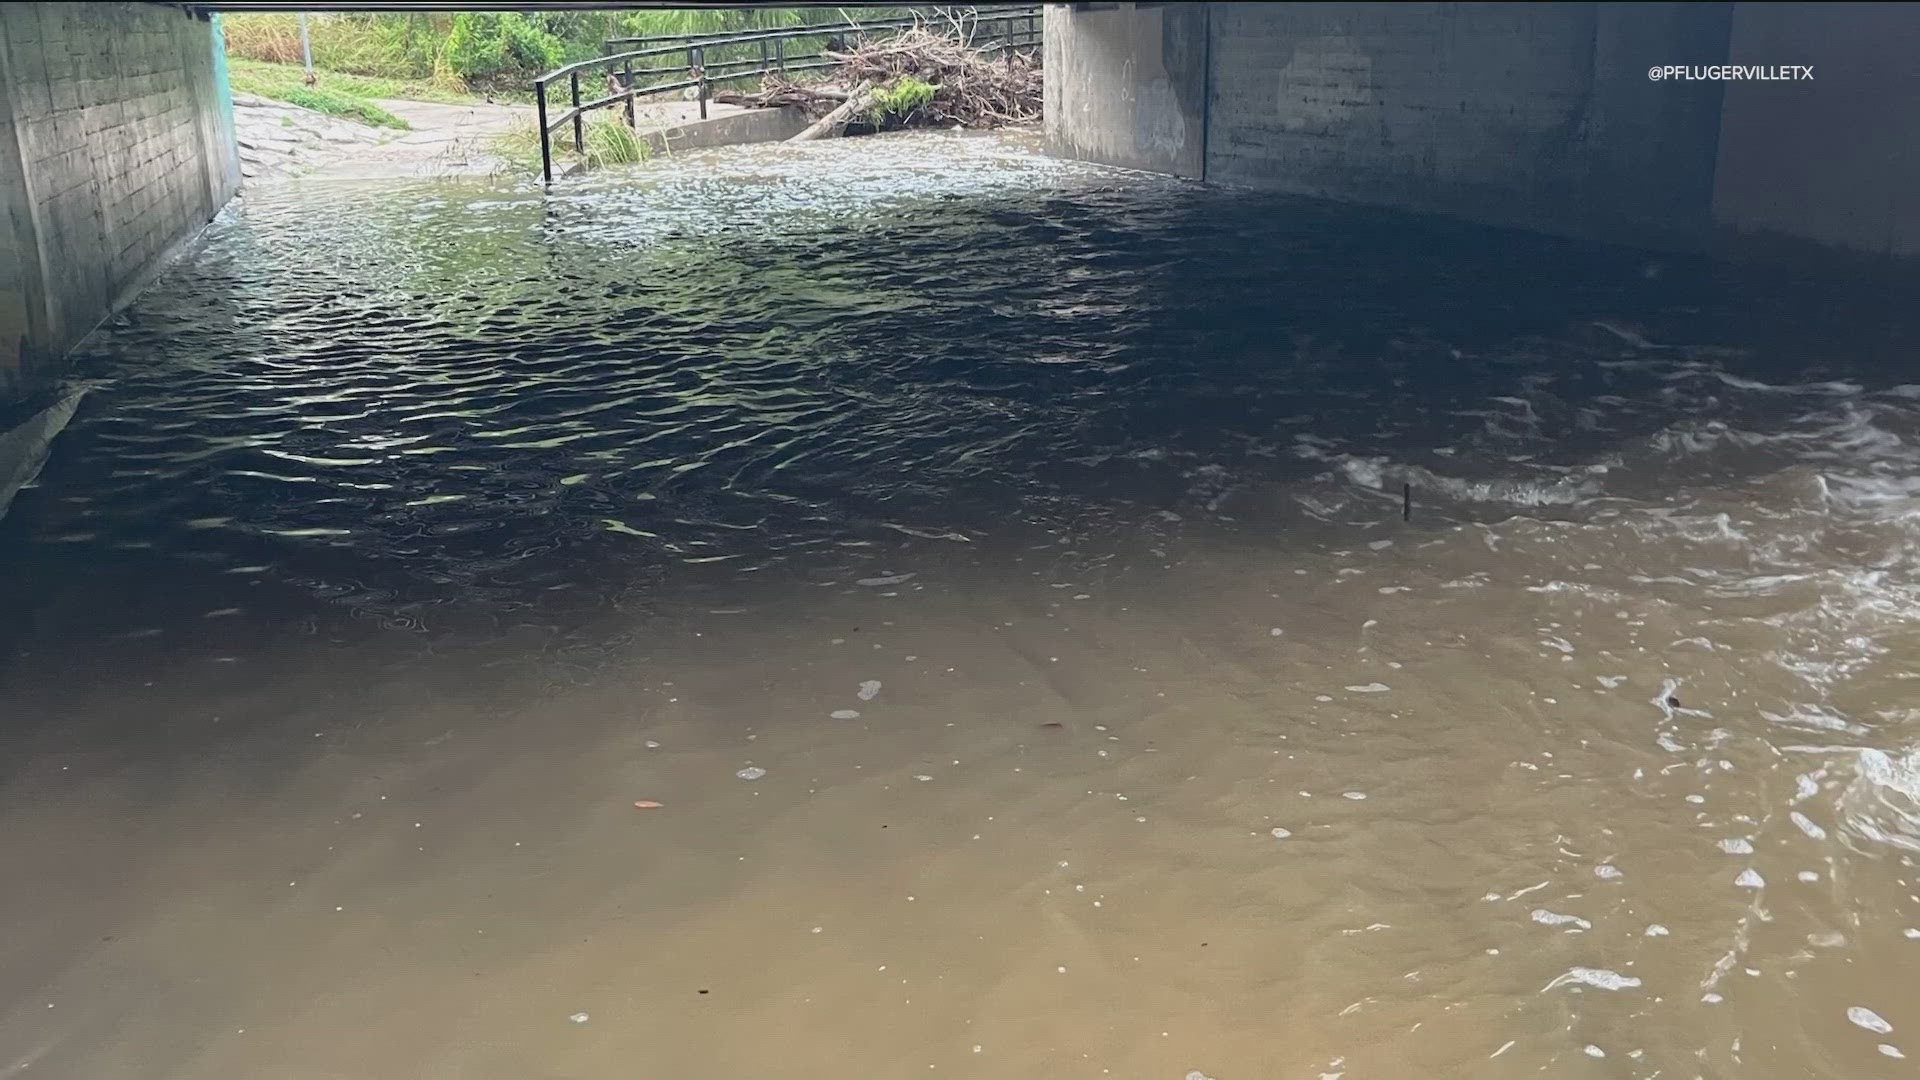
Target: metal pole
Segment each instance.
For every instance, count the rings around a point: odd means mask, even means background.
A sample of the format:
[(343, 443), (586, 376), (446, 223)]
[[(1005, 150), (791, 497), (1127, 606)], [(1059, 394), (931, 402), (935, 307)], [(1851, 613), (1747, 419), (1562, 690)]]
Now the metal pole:
[(549, 143), (547, 97), (545, 81), (535, 81), (537, 105), (537, 121), (540, 131), (540, 145), (542, 165), (543, 182), (550, 185), (552, 181), (551, 153)]
[(575, 153), (584, 153), (584, 130), (583, 115), (580, 110), (581, 96), (578, 74), (575, 70), (569, 74), (570, 82), (570, 92), (573, 115), (572, 119)]
[(760, 72), (763, 77), (767, 73), (769, 65), (769, 48), (767, 38), (763, 38), (759, 40), (760, 60)]
[(697, 80), (700, 118), (704, 120), (708, 118), (708, 87), (705, 70), (703, 47), (696, 46), (694, 51), (696, 58), (697, 69), (694, 76)]
[(306, 77), (307, 83), (311, 85), (316, 81), (311, 52), (307, 13), (303, 11), (299, 13), (299, 25)]
[(625, 110), (627, 123), (630, 129), (637, 129), (635, 101), (634, 78), (631, 57), (624, 62), (624, 89), (626, 93)]
[(786, 72), (786, 59), (785, 38), (781, 38), (776, 40), (775, 46), (776, 50), (776, 59), (777, 65), (783, 76)]

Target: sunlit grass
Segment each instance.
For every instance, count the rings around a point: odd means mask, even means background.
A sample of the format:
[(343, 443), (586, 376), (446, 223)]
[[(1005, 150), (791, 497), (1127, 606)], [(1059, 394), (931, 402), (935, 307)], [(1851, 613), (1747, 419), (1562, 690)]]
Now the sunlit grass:
[[(316, 68), (316, 89), (354, 97), (464, 103), (475, 100), (475, 96), (428, 81), (348, 74)], [(302, 65), (263, 62), (230, 57), (228, 63), (230, 78), (236, 92), (278, 97), (263, 90), (276, 87), (304, 86), (305, 72)]]
[[(589, 116), (585, 124), (583, 154), (574, 152), (570, 127), (564, 127), (551, 136), (551, 147), (556, 173), (573, 164), (583, 162), (587, 168), (640, 163), (653, 157), (653, 144), (627, 126), (618, 110)], [(494, 153), (517, 170), (538, 173), (541, 165), (540, 146), (536, 121), (528, 120), (497, 137), (493, 146)]]
[(231, 66), (229, 72), (234, 93), (260, 97), (375, 126), (408, 129), (407, 123), (367, 97), (357, 96), (325, 85), (307, 86), (299, 76), (289, 79), (275, 73)]

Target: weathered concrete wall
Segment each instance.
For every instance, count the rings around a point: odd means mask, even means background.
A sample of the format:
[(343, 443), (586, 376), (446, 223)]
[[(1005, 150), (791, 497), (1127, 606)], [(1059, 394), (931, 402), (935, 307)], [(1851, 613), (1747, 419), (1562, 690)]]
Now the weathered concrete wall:
[(1045, 9), (1045, 127), (1048, 150), (1060, 156), (1188, 177), (1201, 177), (1204, 169), (1208, 3), (1089, 9), (1050, 5)]
[(0, 4), (0, 198), (5, 199), (0, 246), (0, 405), (49, 388), (67, 351), (137, 290), (170, 247), (203, 226), (233, 194), (239, 181), (229, 107), (222, 107), (214, 25), (157, 3), (38, 3)]
[(754, 109), (714, 116), (641, 133), (641, 138), (650, 145), (655, 153), (667, 153), (693, 149), (786, 140), (811, 125), (811, 119), (799, 108)]
[(1714, 83), (1650, 83), (1650, 65), (1723, 63), (1731, 4), (1244, 3), (1211, 5), (1212, 99), (1208, 107), (1207, 178), (1372, 205), (1449, 214), (1499, 224), (1683, 246), (1705, 241), (1721, 89)]
[(1920, 258), (1920, 72), (1915, 55), (1920, 46), (1920, 5), (1861, 3), (1791, 4), (1741, 3), (1734, 12), (1730, 64), (1806, 64), (1814, 68), (1812, 81), (1742, 82), (1727, 86), (1712, 214), (1725, 231), (1721, 241), (1734, 251), (1800, 255), (1817, 246), (1855, 254)]

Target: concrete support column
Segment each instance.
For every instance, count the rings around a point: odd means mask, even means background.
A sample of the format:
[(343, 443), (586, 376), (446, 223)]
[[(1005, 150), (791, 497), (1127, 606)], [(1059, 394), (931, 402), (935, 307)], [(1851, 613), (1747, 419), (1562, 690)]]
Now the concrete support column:
[(1205, 165), (1209, 3), (1178, 4), (1049, 4), (1045, 10), (1045, 121), (1048, 150), (1060, 156), (1193, 178), (1203, 177)]

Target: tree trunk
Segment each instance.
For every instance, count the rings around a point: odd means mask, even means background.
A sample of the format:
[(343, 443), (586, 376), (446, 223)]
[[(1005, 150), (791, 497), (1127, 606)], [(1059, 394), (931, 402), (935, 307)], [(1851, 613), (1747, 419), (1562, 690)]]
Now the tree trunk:
[(861, 82), (850, 91), (847, 100), (811, 126), (786, 141), (791, 142), (813, 141), (822, 138), (838, 135), (849, 120), (868, 105), (872, 91), (871, 80)]

